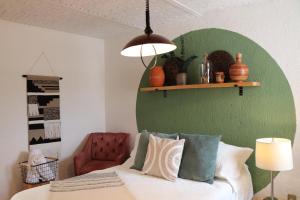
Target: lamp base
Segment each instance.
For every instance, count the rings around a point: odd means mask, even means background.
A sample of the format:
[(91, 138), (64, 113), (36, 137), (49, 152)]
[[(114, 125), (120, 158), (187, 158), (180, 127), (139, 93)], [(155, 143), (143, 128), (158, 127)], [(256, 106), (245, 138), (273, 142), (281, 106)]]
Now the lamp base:
[(279, 198), (273, 197), (273, 199), (270, 197), (265, 197), (263, 200), (279, 200), (277, 199)]

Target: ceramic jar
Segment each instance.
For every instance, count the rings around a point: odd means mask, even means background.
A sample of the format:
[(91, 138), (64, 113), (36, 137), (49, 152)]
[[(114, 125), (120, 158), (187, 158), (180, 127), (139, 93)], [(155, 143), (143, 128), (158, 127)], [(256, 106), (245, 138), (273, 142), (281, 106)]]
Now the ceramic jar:
[(224, 72), (216, 72), (215, 75), (215, 79), (217, 83), (224, 83), (224, 81), (225, 77)]
[(151, 87), (160, 87), (164, 85), (165, 79), (165, 75), (164, 71), (161, 66), (156, 66), (151, 69), (150, 70), (149, 83)]
[(186, 85), (187, 81), (187, 73), (178, 73), (176, 77), (176, 81), (177, 85)]
[(240, 82), (244, 81), (248, 79), (248, 71), (249, 73), (248, 67), (247, 65), (242, 63), (242, 55), (241, 53), (237, 53), (236, 58), (236, 63), (230, 66), (229, 72), (230, 78), (233, 81)]

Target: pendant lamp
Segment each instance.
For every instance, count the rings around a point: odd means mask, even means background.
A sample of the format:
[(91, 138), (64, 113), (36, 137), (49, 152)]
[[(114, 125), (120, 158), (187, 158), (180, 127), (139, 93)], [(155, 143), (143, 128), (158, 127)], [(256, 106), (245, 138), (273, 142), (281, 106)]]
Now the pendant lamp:
[(149, 0), (146, 0), (146, 26), (144, 32), (145, 34), (138, 36), (134, 38), (125, 45), (121, 52), (121, 55), (129, 57), (141, 57), (144, 66), (147, 67), (143, 61), (143, 57), (150, 56), (154, 56), (172, 51), (176, 49), (176, 45), (165, 37), (155, 34), (153, 34), (153, 32), (150, 26), (150, 15), (149, 4)]

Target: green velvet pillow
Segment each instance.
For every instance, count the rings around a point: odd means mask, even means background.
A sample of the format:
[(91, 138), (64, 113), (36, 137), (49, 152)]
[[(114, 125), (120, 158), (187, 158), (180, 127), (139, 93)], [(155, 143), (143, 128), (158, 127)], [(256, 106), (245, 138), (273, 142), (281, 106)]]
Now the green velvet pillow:
[(179, 177), (181, 178), (210, 183), (211, 184), (213, 183), (216, 166), (216, 162), (218, 147), (221, 136), (202, 135), (190, 134), (179, 134), (179, 139), (185, 139), (185, 143), (179, 173)]
[(148, 145), (149, 141), (149, 135), (151, 134), (158, 137), (162, 138), (175, 139), (177, 138), (178, 134), (174, 133), (176, 134), (157, 133), (153, 132), (142, 131), (139, 141), (138, 147), (133, 166), (131, 166), (131, 169), (135, 169), (141, 171), (143, 168), (147, 152)]

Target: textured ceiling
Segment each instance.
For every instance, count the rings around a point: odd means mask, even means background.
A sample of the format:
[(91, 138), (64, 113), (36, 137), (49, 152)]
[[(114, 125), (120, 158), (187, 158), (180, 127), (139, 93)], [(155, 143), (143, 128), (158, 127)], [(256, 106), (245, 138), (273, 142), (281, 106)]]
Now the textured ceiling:
[[(145, 0), (0, 0), (0, 18), (5, 20), (42, 27), (74, 33), (98, 38), (115, 37), (121, 34), (132, 33), (138, 29), (143, 29), (144, 25), (144, 14)], [(171, 27), (180, 24), (181, 28), (197, 27), (197, 21), (200, 20), (202, 15), (210, 11), (236, 7), (251, 4), (255, 4), (273, 0), (182, 0), (150, 0), (151, 16), (151, 24), (154, 30)]]

